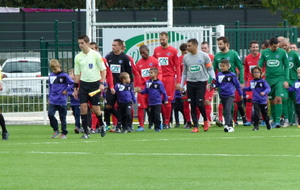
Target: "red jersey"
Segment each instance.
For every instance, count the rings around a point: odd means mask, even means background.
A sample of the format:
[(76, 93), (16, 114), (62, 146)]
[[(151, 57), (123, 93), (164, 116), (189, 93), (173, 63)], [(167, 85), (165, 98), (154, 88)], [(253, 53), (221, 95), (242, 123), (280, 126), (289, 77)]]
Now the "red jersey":
[(214, 55), (210, 54), (208, 54), (209, 57), (211, 61), (212, 64), (214, 60)]
[(257, 56), (254, 57), (252, 54), (250, 54), (245, 57), (244, 64), (244, 79), (246, 86), (249, 86), (251, 80), (253, 80), (253, 77), (251, 73), (251, 69), (259, 64), (258, 63), (260, 57), (260, 53), (258, 53)]
[(158, 77), (159, 80), (161, 80), (162, 74), (161, 68), (159, 64), (157, 59), (151, 56), (149, 56), (149, 58), (145, 60), (143, 58), (139, 60), (136, 64), (137, 72), (138, 70), (140, 77), (141, 75), (140, 83), (136, 85), (142, 88), (144, 88), (146, 81), (150, 80), (150, 75), (149, 77), (150, 72), (150, 68), (155, 67), (157, 68), (159, 72)]
[(104, 63), (104, 64), (106, 67), (106, 83), (108, 83), (108, 87), (111, 89), (114, 89), (113, 78), (112, 73), (107, 63), (107, 60), (106, 59), (102, 57), (102, 59)]
[[(181, 76), (180, 64), (181, 64), (178, 59), (178, 52), (174, 47), (170, 46), (164, 49), (162, 46), (161, 46), (154, 48), (154, 52), (153, 57), (157, 58), (162, 70), (162, 76), (173, 76), (178, 75), (176, 76)], [(180, 77), (177, 77), (177, 83), (180, 83)]]
[(135, 85), (133, 86), (136, 86), (141, 83), (140, 78), (141, 78), (136, 66), (133, 59), (130, 55), (127, 55), (129, 59), (132, 69), (132, 70), (134, 77), (134, 83)]

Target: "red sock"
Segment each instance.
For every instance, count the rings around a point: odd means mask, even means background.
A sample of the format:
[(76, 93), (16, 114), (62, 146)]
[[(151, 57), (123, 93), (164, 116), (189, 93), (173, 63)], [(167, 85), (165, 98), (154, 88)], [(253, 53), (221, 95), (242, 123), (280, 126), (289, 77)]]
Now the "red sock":
[(184, 116), (186, 120), (186, 122), (190, 122), (191, 120), (190, 112), (189, 103), (185, 101), (184, 103), (183, 101), (184, 107)]
[(206, 116), (209, 121), (212, 121), (211, 117), (212, 107), (211, 105), (205, 105), (206, 112)]
[(218, 109), (218, 117), (219, 121), (223, 121), (223, 106), (220, 102)]
[(139, 123), (139, 126), (144, 127), (144, 110), (146, 109), (142, 108), (138, 108), (138, 115), (137, 115)]
[(172, 106), (171, 103), (169, 103), (165, 105), (165, 114), (164, 119), (165, 117), (165, 123), (166, 125), (170, 125), (170, 119), (172, 110)]
[(246, 104), (246, 115), (247, 121), (249, 121), (250, 123), (252, 116), (252, 101), (250, 102), (247, 101)]

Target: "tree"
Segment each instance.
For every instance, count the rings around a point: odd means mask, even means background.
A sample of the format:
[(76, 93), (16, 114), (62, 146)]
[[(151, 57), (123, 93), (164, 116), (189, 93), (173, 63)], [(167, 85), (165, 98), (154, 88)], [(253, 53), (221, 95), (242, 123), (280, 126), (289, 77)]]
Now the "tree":
[(292, 26), (296, 26), (300, 28), (300, 9), (299, 11), (300, 5), (300, 0), (262, 0), (263, 6), (264, 6), (270, 10), (271, 12), (275, 14), (277, 11), (281, 11), (281, 17), (289, 22)]

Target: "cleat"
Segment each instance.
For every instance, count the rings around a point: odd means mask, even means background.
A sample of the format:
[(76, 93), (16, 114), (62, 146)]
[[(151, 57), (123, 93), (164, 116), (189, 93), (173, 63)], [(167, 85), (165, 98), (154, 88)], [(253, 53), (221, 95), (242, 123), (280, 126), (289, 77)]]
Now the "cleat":
[(286, 127), (285, 128), (290, 126), (289, 123), (288, 119), (284, 119), (284, 121), (282, 127)]
[(169, 129), (167, 125), (165, 124), (163, 124), (163, 129)]
[(204, 130), (205, 132), (208, 131), (208, 130), (210, 126), (210, 122), (207, 120), (208, 121), (204, 121)]
[(257, 126), (252, 129), (254, 131), (258, 131), (259, 129)]
[(120, 128), (116, 128), (114, 131), (114, 133), (121, 133), (121, 132)]
[(61, 133), (58, 131), (54, 131), (54, 133), (51, 138), (55, 138)]
[(223, 125), (222, 121), (216, 120), (216, 122), (215, 122), (218, 127), (223, 127)]
[(190, 132), (193, 133), (198, 133), (199, 131), (198, 127), (194, 127), (194, 129)]
[(228, 128), (228, 132), (234, 132), (234, 128), (230, 126)]
[(74, 130), (75, 133), (78, 134), (80, 133), (80, 130), (77, 126)]
[(184, 129), (188, 129), (192, 128), (192, 125), (188, 123), (186, 123), (184, 127)]
[(104, 137), (106, 134), (106, 128), (103, 124), (103, 126), (101, 126), (99, 130), (100, 132), (101, 137)]
[(7, 131), (6, 133), (2, 133), (2, 140), (8, 140), (9, 134)]
[(138, 132), (144, 131), (144, 127), (138, 126), (138, 129), (134, 130)]
[(80, 139), (88, 139), (89, 137), (89, 135), (87, 134), (83, 134), (81, 138), (80, 136)]
[(224, 128), (224, 132), (228, 132), (228, 130), (229, 130), (227, 125), (225, 125)]
[(180, 124), (176, 124), (175, 127), (175, 128), (179, 128), (180, 126)]
[(122, 129), (121, 133), (125, 133), (123, 134), (130, 132), (126, 129)]
[(263, 119), (260, 125), (262, 126), (266, 126), (266, 123)]
[(243, 123), (243, 126), (251, 126), (251, 122), (247, 121), (248, 122)]
[(154, 125), (149, 123), (148, 128), (149, 129), (153, 129), (154, 127)]
[(67, 136), (63, 134), (58, 138), (61, 139), (67, 139)]
[(281, 124), (279, 123), (275, 123), (276, 128), (280, 128), (281, 126)]
[(96, 133), (94, 129), (90, 129), (89, 133), (91, 134), (95, 134)]
[(155, 129), (155, 132), (161, 132), (161, 129)]

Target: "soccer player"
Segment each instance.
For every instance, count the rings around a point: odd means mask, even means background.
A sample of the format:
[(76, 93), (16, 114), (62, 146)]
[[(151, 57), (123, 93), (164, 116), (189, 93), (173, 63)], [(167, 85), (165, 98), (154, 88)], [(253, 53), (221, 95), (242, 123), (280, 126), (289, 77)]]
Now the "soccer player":
[(278, 47), (278, 42), (277, 38), (273, 37), (270, 40), (270, 48), (263, 50), (260, 58), (258, 64), (261, 68), (264, 66), (266, 67), (266, 80), (271, 87), (271, 91), (269, 94), (271, 97), (270, 101), (271, 105), (271, 112), (273, 119), (274, 123), (272, 125), (273, 128), (277, 127), (277, 128), (281, 127), (280, 123), (280, 119), (282, 112), (282, 98), (284, 94), (283, 90), (283, 84), (288, 85), (289, 75), (289, 65), (287, 56), (286, 51)]
[(164, 119), (164, 129), (169, 129), (170, 127), (170, 118), (172, 110), (172, 108), (171, 103), (174, 98), (175, 89), (175, 78), (177, 83), (176, 88), (179, 89), (180, 85), (180, 64), (178, 58), (178, 53), (176, 49), (168, 44), (168, 33), (166, 32), (162, 32), (159, 34), (159, 38), (161, 46), (155, 47), (153, 57), (157, 58), (162, 70), (162, 82), (165, 86), (168, 97), (168, 102), (171, 102), (168, 104), (164, 104), (163, 108), (162, 106), (162, 111)]
[[(206, 89), (205, 96), (205, 101), (204, 101), (206, 113), (207, 119), (211, 122), (212, 120), (211, 115), (212, 109), (211, 102), (213, 98), (214, 93), (214, 89)], [(201, 44), (201, 50), (206, 53), (207, 53), (210, 58), (211, 62), (212, 63), (213, 63), (214, 57), (211, 53), (210, 55), (210, 49), (208, 43), (209, 42), (203, 41)], [(210, 83), (212, 79), (210, 77), (208, 82)], [(223, 114), (222, 116), (219, 117), (223, 117)], [(220, 103), (219, 106), (221, 105)], [(221, 111), (220, 113), (222, 113)]]
[(290, 43), (290, 49), (296, 51), (298, 54), (298, 49), (296, 44), (294, 43)]
[[(113, 76), (113, 85), (114, 85), (121, 82), (119, 78), (120, 73), (123, 72), (127, 72), (129, 75), (132, 82), (133, 80), (132, 68), (130, 62), (130, 61), (128, 57), (124, 52), (123, 54), (123, 48), (124, 42), (120, 39), (115, 39), (112, 44), (112, 51), (106, 55), (107, 64), (111, 71)], [(105, 108), (105, 120), (108, 121), (110, 120), (110, 114), (112, 114), (118, 119), (118, 123), (115, 132), (120, 134), (121, 130), (121, 120), (119, 114), (114, 107), (117, 100), (117, 98), (115, 94), (109, 89), (108, 88), (106, 96), (107, 98), (107, 102)]]
[[(91, 97), (88, 94), (99, 89), (102, 91), (104, 90), (104, 81), (106, 77), (106, 68), (99, 53), (91, 49), (89, 46), (90, 41), (88, 36), (84, 35), (78, 36), (78, 41), (79, 47), (82, 51), (75, 56), (74, 75), (75, 73), (74, 84), (74, 97), (78, 98), (79, 95), (82, 126), (84, 130), (84, 133), (81, 139), (85, 139), (89, 138), (88, 132), (89, 133), (87, 125), (88, 119), (88, 100), (92, 106), (92, 110), (96, 115), (100, 123), (102, 123), (102, 115), (100, 107), (100, 96), (95, 95)], [(103, 138), (107, 134), (104, 126), (103, 125), (100, 130), (100, 133)]]
[(191, 109), (191, 114), (194, 125), (194, 129), (190, 132), (195, 133), (199, 132), (198, 125), (198, 119), (196, 113), (196, 109), (198, 108), (202, 115), (204, 122), (204, 131), (208, 130), (210, 126), (210, 122), (207, 120), (204, 102), (204, 97), (206, 89), (207, 82), (210, 76), (215, 80), (215, 73), (210, 59), (208, 55), (203, 52), (198, 50), (198, 41), (194, 38), (187, 40), (187, 49), (189, 53), (184, 56), (183, 61), (183, 69), (181, 83), (180, 87), (183, 91), (183, 86), (187, 80), (187, 94), (190, 101)]
[[(5, 120), (2, 113), (0, 113), (0, 123), (2, 130), (2, 140), (8, 140), (9, 134), (6, 128)], [(4, 90), (3, 89), (2, 78), (2, 68), (0, 65), (0, 91)]]
[[(222, 36), (217, 39), (218, 43), (218, 47), (220, 51), (215, 55), (213, 65), (214, 69), (219, 72), (221, 71), (220, 68), (220, 64), (223, 59), (227, 59), (229, 62), (229, 71), (235, 73), (237, 76), (239, 73), (239, 79), (241, 87), (245, 86), (244, 85), (244, 67), (240, 58), (237, 52), (232, 50), (229, 50), (229, 41), (226, 37)], [(236, 93), (235, 99), (235, 103), (236, 102), (242, 106), (241, 101), (242, 98), (240, 97), (239, 93)], [(221, 126), (220, 123), (215, 122), (219, 126)], [(246, 125), (251, 125), (251, 123), (246, 123)], [(244, 119), (245, 117), (244, 114), (242, 114), (242, 118), (244, 115)], [(244, 120), (243, 121), (245, 126), (245, 119)], [(238, 68), (238, 72), (237, 70)]]
[(263, 50), (269, 48), (270, 48), (270, 41), (267, 39), (265, 40), (261, 43), (261, 49)]
[[(140, 54), (142, 57), (136, 64), (137, 72), (138, 70), (140, 77), (141, 75), (140, 82), (140, 83), (136, 85), (135, 86), (141, 89), (144, 89), (147, 81), (150, 80), (150, 68), (155, 67), (158, 69), (158, 74), (157, 78), (161, 81), (161, 68), (159, 64), (157, 59), (151, 56), (149, 56), (149, 50), (147, 46), (146, 45), (142, 45), (139, 49)], [(144, 120), (145, 110), (148, 106), (148, 95), (139, 93), (137, 98), (138, 100), (138, 117), (139, 125), (137, 130), (135, 131), (144, 131)]]
[[(245, 86), (248, 87), (250, 86), (250, 81), (254, 80), (253, 79), (253, 75), (251, 72), (252, 68), (253, 68), (258, 65), (258, 61), (260, 57), (259, 49), (259, 45), (258, 41), (251, 41), (250, 44), (250, 48), (249, 48), (251, 53), (246, 56), (244, 62), (244, 69), (245, 67), (244, 74)], [(253, 95), (252, 91), (246, 91), (246, 118), (248, 122), (251, 122), (252, 116), (252, 95)]]
[[(285, 50), (288, 56), (289, 66), (289, 80), (288, 82), (291, 87), (298, 79), (297, 68), (299, 68), (300, 67), (300, 63), (299, 56), (297, 52), (290, 49), (290, 44), (289, 39), (285, 38), (279, 43), (279, 47)], [(296, 96), (295, 92), (288, 92), (285, 88), (284, 90), (284, 96), (282, 99), (283, 112), (282, 114), (284, 118), (283, 124), (282, 127), (287, 127), (289, 126), (289, 122), (294, 123), (295, 110), (295, 106)]]

